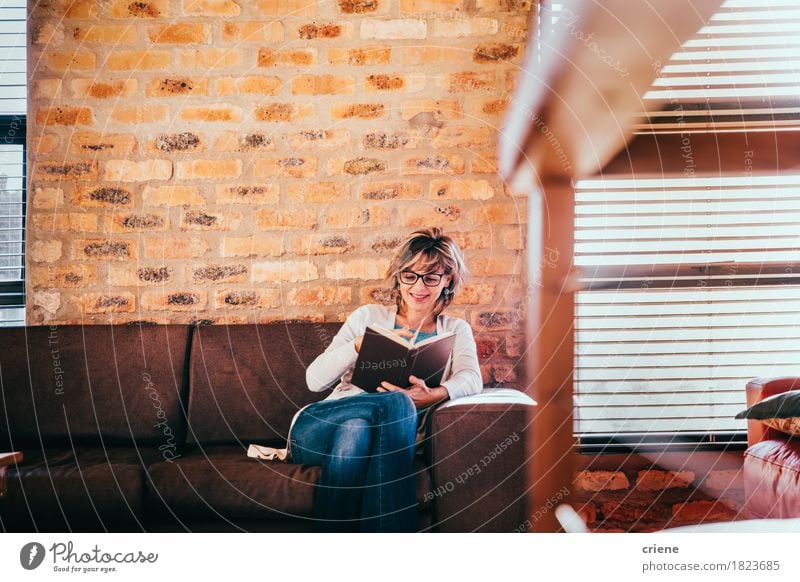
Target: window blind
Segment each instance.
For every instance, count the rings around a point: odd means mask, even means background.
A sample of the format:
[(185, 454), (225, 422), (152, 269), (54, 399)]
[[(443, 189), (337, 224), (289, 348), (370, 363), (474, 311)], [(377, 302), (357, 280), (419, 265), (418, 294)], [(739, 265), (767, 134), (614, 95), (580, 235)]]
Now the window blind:
[(26, 88), (26, 4), (24, 0), (4, 0), (0, 6), (0, 325), (19, 325), (25, 322), (25, 293), (24, 286), (26, 175), (26, 111), (27, 107)]
[(653, 63), (660, 74), (644, 97), (649, 112), (635, 128), (639, 131), (720, 131), (764, 127), (799, 127), (800, 122), (800, 5), (795, 0), (727, 0), (703, 28), (665, 63)]
[(577, 434), (582, 437), (622, 435), (710, 435), (744, 431), (746, 422), (733, 419), (734, 414), (745, 407), (744, 385), (752, 377), (800, 374), (800, 175), (778, 176), (733, 176), (710, 178), (591, 180), (576, 184), (576, 262), (586, 278), (589, 289), (576, 294), (575, 412)]

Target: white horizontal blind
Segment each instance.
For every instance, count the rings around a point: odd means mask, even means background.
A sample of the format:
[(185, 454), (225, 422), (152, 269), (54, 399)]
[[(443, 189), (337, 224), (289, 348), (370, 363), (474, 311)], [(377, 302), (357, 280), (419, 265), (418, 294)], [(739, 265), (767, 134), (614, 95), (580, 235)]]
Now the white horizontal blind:
[(583, 181), (576, 186), (576, 260), (594, 288), (576, 295), (576, 352), (575, 371), (576, 431), (580, 436), (634, 434), (711, 434), (745, 430), (745, 422), (732, 419), (745, 405), (744, 385), (751, 377), (800, 374), (800, 284), (800, 179), (800, 174), (775, 177), (735, 176), (719, 178)]
[(26, 0), (1, 0), (0, 5), (0, 115), (25, 115), (27, 107), (26, 88), (27, 71), (26, 60)]
[(644, 99), (651, 102), (649, 117), (635, 127), (641, 131), (717, 131), (757, 127), (800, 127), (800, 4), (795, 0), (727, 0), (703, 28), (665, 63), (660, 66), (660, 74)]

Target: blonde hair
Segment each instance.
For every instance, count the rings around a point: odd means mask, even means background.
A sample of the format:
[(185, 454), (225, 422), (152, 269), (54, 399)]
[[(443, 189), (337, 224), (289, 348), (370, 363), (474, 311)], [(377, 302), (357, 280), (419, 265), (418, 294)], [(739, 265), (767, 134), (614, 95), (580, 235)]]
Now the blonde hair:
[(451, 279), (436, 301), (433, 312), (434, 319), (451, 303), (456, 293), (462, 285), (468, 273), (462, 252), (454, 241), (449, 236), (445, 236), (439, 227), (415, 230), (405, 238), (398, 247), (386, 273), (386, 279), (392, 286), (391, 294), (394, 298), (399, 312), (403, 301), (400, 291), (399, 274), (414, 264), (421, 258), (424, 262), (425, 267), (441, 268), (445, 274), (451, 275)]

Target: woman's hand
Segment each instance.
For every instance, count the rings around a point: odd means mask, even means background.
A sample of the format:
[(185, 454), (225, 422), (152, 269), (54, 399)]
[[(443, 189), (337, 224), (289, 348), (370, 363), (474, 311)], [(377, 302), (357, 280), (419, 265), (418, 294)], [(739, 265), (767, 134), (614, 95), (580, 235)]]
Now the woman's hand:
[(412, 385), (408, 388), (402, 388), (386, 381), (381, 382), (381, 386), (376, 389), (379, 392), (403, 391), (411, 398), (414, 403), (416, 408), (424, 408), (444, 400), (449, 396), (447, 389), (443, 386), (432, 388), (426, 386), (424, 380), (413, 375), (408, 378)]
[(364, 337), (363, 333), (361, 336), (357, 337), (354, 341), (354, 346), (356, 351), (359, 352), (364, 338)]

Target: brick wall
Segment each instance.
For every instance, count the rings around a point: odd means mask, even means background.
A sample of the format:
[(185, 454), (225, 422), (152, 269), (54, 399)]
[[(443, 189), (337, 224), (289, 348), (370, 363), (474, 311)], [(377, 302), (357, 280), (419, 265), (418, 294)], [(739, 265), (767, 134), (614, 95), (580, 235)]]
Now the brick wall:
[(29, 33), (29, 168), (27, 317), (29, 324), (133, 322), (265, 322), (282, 319), (339, 321), (360, 304), (388, 299), (381, 279), (398, 239), (416, 227), (439, 224), (463, 246), (473, 277), (450, 312), (471, 321), (476, 332), (487, 382), (515, 379), (514, 364), (521, 352), (525, 200), (510, 193), (494, 172), (497, 131), (523, 53), (530, 3), (523, 0), (168, 0), (45, 0), (32, 4)]

